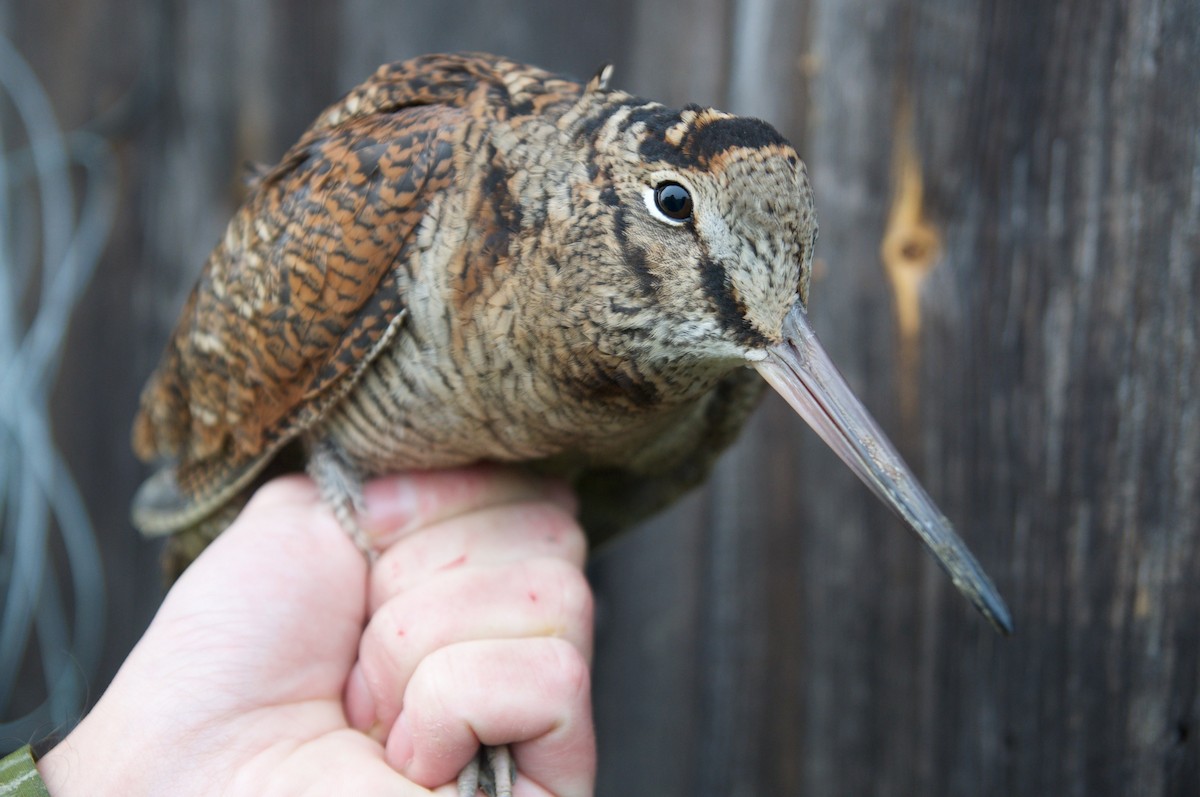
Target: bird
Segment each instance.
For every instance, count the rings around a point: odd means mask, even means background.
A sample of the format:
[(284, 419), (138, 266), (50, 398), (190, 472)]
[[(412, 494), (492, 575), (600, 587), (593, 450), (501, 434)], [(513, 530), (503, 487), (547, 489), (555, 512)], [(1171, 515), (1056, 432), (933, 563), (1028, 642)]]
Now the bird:
[[(1011, 615), (996, 588), (839, 373), (814, 334), (807, 312), (817, 226), (812, 186), (797, 150), (769, 123), (697, 105), (674, 108), (609, 87), (611, 66), (580, 82), (499, 56), (467, 53), (427, 55), (383, 66), (319, 116), (275, 166), (260, 170), (201, 273), (159, 364), (143, 390), (131, 437), (136, 455), (157, 467), (133, 498), (132, 522), (147, 535), (168, 535), (166, 565), (177, 572), (223, 529), (256, 486), (278, 471), (306, 469), (342, 526), (365, 548), (356, 520), (364, 478), (396, 471), (445, 468), (481, 462), (508, 463), (567, 479), (579, 495), (581, 521), (594, 545), (656, 511), (702, 481), (770, 385), (775, 389), (882, 501), (916, 532), (964, 595), (1001, 633), (1011, 633)], [(460, 795), (474, 797), (478, 777), (508, 779), (511, 762), (499, 747), (482, 754), (459, 780)], [(512, 785), (500, 782), (488, 792), (507, 796)]]

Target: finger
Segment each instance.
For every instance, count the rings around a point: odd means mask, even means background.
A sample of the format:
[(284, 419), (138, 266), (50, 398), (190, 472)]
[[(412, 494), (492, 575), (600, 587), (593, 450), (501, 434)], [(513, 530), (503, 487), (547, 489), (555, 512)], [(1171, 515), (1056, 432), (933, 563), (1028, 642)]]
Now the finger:
[(314, 483), (307, 476), (292, 475), (271, 480), (257, 490), (230, 526), (205, 550), (203, 555), (213, 557), (213, 551), (220, 551), (224, 557), (230, 556), (222, 548), (235, 544), (240, 547), (251, 546), (273, 549), (286, 556), (292, 556), (320, 558), (327, 555), (326, 551), (313, 552), (313, 541), (304, 538), (315, 535), (320, 537), (318, 545), (324, 547), (332, 542), (344, 543), (345, 534), (338, 535), (339, 528), (331, 513), (321, 499)]
[(218, 592), (214, 599), (237, 600), (238, 606), (283, 603), (321, 591), (328, 597), (331, 590), (336, 589), (338, 598), (352, 599), (359, 614), (365, 609), (367, 564), (320, 497), (315, 484), (305, 476), (289, 476), (269, 481), (257, 491), (230, 527), (217, 538), (178, 582), (177, 587), (185, 585), (190, 573), (207, 570), (207, 577), (203, 579), (209, 590)]
[[(305, 477), (289, 477), (268, 482), (254, 496), (230, 528), (220, 535), (174, 585), (155, 619), (152, 630), (173, 635), (170, 649), (175, 660), (212, 660), (214, 633), (223, 640), (217, 652), (226, 666), (220, 668), (222, 688), (202, 697), (210, 705), (217, 695), (269, 704), (301, 689), (307, 697), (340, 698), (346, 673), (356, 657), (362, 624), (366, 622), (367, 565), (320, 499), (313, 483)], [(315, 645), (319, 645), (324, 655), (312, 656)]]
[(484, 465), (453, 470), (413, 472), (372, 481), (364, 487), (365, 510), (358, 519), (378, 550), (384, 550), (396, 540), (419, 528), (485, 507), (501, 505), (523, 500), (547, 500), (557, 503), (572, 515), (576, 509), (575, 499), (567, 486), (560, 481), (537, 477), (515, 469)]
[(490, 566), (467, 567), (448, 572), (440, 578), (428, 581), (421, 589), (400, 593), (374, 614), (362, 638), (354, 671), (346, 683), (346, 714), (354, 726), (364, 730), (389, 728), (402, 708), (405, 691), (420, 662), (440, 648), (470, 640), (557, 636), (577, 648), (585, 660), (591, 656), (593, 601), (586, 579), (579, 569), (557, 558), (537, 558)]
[(518, 770), (516, 793), (525, 797), (551, 794), (560, 797), (586, 797), (592, 794), (596, 766), (588, 665), (576, 647), (563, 640), (544, 638), (521, 640), (490, 640), (470, 642), (440, 649), (421, 663), (405, 695), (405, 709), (387, 741), (387, 760), (409, 779), (431, 788), (450, 782), (477, 751), (477, 744), (511, 744)]
[(386, 550), (374, 564), (370, 577), (370, 611), (374, 611), (387, 600), (432, 578), (462, 567), (503, 564), (527, 558), (558, 558), (582, 569), (587, 551), (586, 539), (578, 522), (558, 505), (544, 501), (523, 502), (485, 508), (425, 527), (401, 539)]

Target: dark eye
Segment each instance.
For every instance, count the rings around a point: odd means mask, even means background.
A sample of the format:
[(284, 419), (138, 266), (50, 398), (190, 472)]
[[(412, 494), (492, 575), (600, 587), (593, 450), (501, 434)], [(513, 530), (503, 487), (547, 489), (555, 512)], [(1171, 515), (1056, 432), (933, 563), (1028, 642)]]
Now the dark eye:
[(656, 206), (661, 213), (670, 219), (678, 221), (685, 221), (691, 217), (693, 209), (693, 202), (689, 192), (680, 184), (673, 182), (665, 182), (660, 184), (655, 188), (654, 197)]

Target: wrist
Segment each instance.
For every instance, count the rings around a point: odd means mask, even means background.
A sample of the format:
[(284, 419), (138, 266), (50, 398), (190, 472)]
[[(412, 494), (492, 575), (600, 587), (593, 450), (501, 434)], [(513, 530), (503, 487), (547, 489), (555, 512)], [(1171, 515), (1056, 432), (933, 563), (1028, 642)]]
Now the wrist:
[(107, 725), (101, 734), (95, 720), (95, 709), (65, 738), (38, 760), (37, 767), (52, 797), (73, 797), (77, 795), (146, 794), (134, 758), (137, 741), (131, 738), (124, 727), (117, 725)]
[(67, 736), (37, 761), (38, 769), (52, 797), (75, 797), (79, 795), (145, 795), (173, 793), (170, 789), (163, 791), (164, 782), (158, 769), (161, 748), (154, 742), (157, 735), (144, 716), (128, 716), (117, 710), (122, 705), (145, 705), (139, 701), (131, 702), (128, 696), (114, 696), (114, 690), (119, 690), (119, 684), (115, 683), (97, 704)]

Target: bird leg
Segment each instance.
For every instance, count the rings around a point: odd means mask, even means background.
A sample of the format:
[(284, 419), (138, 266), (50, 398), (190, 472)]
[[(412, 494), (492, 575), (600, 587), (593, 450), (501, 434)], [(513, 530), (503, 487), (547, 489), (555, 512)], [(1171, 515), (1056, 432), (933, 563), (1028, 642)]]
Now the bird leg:
[(358, 523), (358, 515), (365, 510), (362, 492), (362, 477), (337, 444), (327, 439), (309, 439), (308, 444), (308, 458), (307, 471), (316, 483), (323, 501), (330, 507), (337, 521), (368, 559), (373, 560), (375, 555), (368, 536)]
[(458, 797), (476, 797), (480, 788), (490, 797), (512, 797), (513, 781), (515, 777), (515, 764), (507, 744), (497, 746), (482, 746), (474, 758), (461, 772), (457, 781)]

